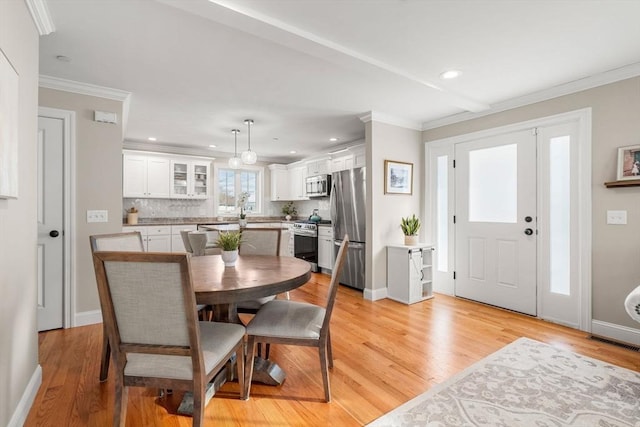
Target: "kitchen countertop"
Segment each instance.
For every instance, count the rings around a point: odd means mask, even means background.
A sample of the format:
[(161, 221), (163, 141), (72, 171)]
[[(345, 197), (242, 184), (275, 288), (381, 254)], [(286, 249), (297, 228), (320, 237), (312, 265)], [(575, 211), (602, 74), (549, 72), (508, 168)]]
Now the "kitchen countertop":
[[(238, 223), (238, 217), (223, 217), (221, 221), (216, 217), (202, 217), (180, 218), (166, 218), (155, 217), (151, 218), (139, 218), (137, 224), (126, 224), (126, 218), (123, 218), (123, 226), (166, 225), (204, 224), (217, 225)], [(270, 223), (275, 222), (288, 223), (292, 223), (297, 221), (306, 220), (307, 218), (298, 217), (287, 222), (283, 217), (278, 216), (276, 217), (247, 217), (247, 223)]]

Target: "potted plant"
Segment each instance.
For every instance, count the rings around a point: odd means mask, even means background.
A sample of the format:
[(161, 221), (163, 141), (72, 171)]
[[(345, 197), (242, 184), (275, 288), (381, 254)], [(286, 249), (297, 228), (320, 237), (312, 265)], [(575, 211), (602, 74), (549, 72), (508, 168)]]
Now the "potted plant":
[(225, 232), (220, 232), (215, 243), (221, 250), (222, 259), (226, 267), (234, 267), (237, 260), (239, 246), (242, 241), (242, 231), (227, 231)]
[(250, 196), (250, 193), (245, 191), (245, 192), (240, 193), (238, 199), (237, 204), (240, 208), (239, 221), (239, 223), (241, 227), (245, 227), (247, 223), (246, 218), (246, 214), (244, 210), (246, 206), (246, 204)]
[(293, 216), (297, 215), (297, 209), (291, 200), (282, 207), (282, 212), (285, 216), (286, 221), (290, 221), (292, 217)]
[(401, 218), (401, 228), (405, 237), (405, 245), (416, 245), (418, 242), (418, 232), (421, 226), (419, 218), (417, 218), (414, 213), (411, 217)]
[(137, 208), (134, 206), (127, 210), (127, 224), (131, 224), (131, 225), (139, 223), (138, 222), (138, 212)]

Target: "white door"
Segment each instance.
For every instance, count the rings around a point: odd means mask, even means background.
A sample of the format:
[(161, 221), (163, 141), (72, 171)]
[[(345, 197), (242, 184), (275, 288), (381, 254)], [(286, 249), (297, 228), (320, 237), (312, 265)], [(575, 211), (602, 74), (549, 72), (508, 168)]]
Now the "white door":
[(38, 233), (38, 331), (54, 329), (63, 327), (63, 290), (64, 276), (63, 253), (64, 246), (63, 231), (64, 218), (63, 211), (63, 127), (64, 123), (62, 119), (39, 117), (38, 124)]
[(536, 242), (537, 238), (536, 215), (536, 140), (533, 130), (524, 130), (455, 145), (456, 230), (455, 259), (455, 295), (532, 315), (537, 315), (536, 270)]

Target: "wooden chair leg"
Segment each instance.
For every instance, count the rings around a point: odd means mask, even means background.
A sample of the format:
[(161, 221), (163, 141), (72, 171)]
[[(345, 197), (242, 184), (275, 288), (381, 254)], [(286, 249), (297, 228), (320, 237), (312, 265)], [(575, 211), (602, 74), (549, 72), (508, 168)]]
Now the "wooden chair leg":
[(270, 355), (270, 343), (266, 343), (265, 346), (265, 360), (268, 360)]
[(101, 355), (101, 363), (99, 380), (102, 382), (106, 381), (108, 377), (109, 364), (110, 360), (110, 347), (106, 329), (103, 322), (103, 339)]
[(118, 372), (118, 378), (116, 378), (115, 393), (113, 427), (125, 427), (126, 423), (126, 418), (128, 395), (128, 387), (123, 384), (123, 376)]
[(333, 361), (332, 348), (330, 335), (330, 331), (328, 331), (327, 334), (327, 350), (328, 364), (329, 368), (333, 369)]
[(237, 376), (240, 392), (240, 396), (241, 400), (248, 400), (248, 396), (247, 391), (245, 387), (245, 377), (246, 371), (244, 351), (244, 345), (241, 346), (236, 353)]
[(327, 348), (327, 343), (320, 343), (319, 348), (319, 352), (321, 369), (323, 380), (324, 391), (326, 403), (331, 401), (330, 388), (329, 378), (328, 371)]
[(245, 400), (249, 400), (253, 372), (255, 353), (255, 337), (249, 335), (247, 346), (247, 357), (245, 363), (245, 391)]
[(193, 427), (202, 427), (203, 423), (204, 416), (205, 400), (205, 385), (199, 380), (199, 384), (194, 386), (193, 395), (193, 406), (192, 423)]

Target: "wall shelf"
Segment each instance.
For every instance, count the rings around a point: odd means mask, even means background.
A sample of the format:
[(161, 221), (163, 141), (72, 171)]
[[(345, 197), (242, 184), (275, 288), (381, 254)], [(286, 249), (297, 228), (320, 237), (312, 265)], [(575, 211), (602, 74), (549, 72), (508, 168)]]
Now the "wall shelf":
[(624, 187), (640, 186), (640, 179), (636, 179), (638, 180), (625, 180), (617, 181), (605, 182), (605, 185), (607, 188)]

